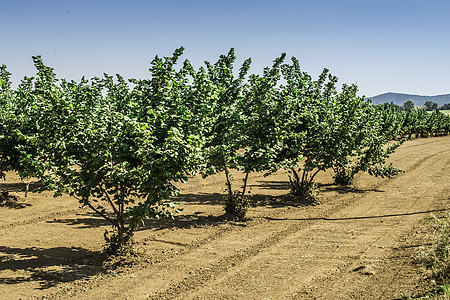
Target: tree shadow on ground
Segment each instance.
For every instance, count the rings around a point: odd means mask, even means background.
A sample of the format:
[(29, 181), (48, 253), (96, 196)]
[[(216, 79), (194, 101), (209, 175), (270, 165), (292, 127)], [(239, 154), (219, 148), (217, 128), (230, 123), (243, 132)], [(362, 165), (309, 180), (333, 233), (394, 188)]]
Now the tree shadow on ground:
[[(278, 196), (274, 196), (265, 194), (249, 194), (250, 203), (250, 207), (266, 207), (271, 208), (294, 207), (301, 207), (314, 206), (320, 203), (313, 199), (306, 199), (289, 194), (289, 183), (284, 181), (259, 181), (258, 184), (254, 184), (249, 187), (257, 187), (263, 189), (269, 189), (286, 190), (286, 194)], [(176, 215), (173, 220), (167, 219), (156, 220), (152, 219), (144, 220), (144, 224), (138, 230), (150, 229), (159, 230), (170, 228), (189, 228), (208, 225), (215, 225), (220, 224), (226, 221), (226, 216), (201, 215), (201, 211), (190, 215)], [(222, 206), (224, 194), (218, 193), (192, 193), (188, 194), (183, 194), (170, 200), (181, 203), (180, 207), (182, 208), (183, 204)], [(70, 218), (47, 221), (49, 223), (62, 223), (77, 226), (81, 228), (93, 228), (111, 225), (106, 220), (98, 216), (92, 212), (77, 214), (78, 218)], [(360, 189), (349, 186), (343, 186), (332, 184), (318, 184), (319, 193), (335, 191), (341, 194), (350, 193), (364, 193), (369, 191), (384, 192), (380, 190), (374, 189)]]
[(380, 193), (385, 192), (385, 191), (374, 188), (361, 189), (353, 186), (349, 186), (339, 185), (333, 183), (323, 184), (318, 183), (317, 186), (318, 187), (320, 191), (327, 192), (336, 192), (340, 194), (354, 193), (363, 194), (361, 193), (372, 192), (376, 192)]
[[(205, 226), (215, 226), (226, 223), (235, 226), (246, 226), (244, 222), (251, 220), (251, 218), (246, 218), (241, 222), (227, 221), (227, 217), (224, 212), (222, 215), (206, 215), (202, 212), (196, 212), (192, 214), (176, 215), (173, 220), (167, 219), (159, 219), (161, 220), (150, 219), (144, 220), (144, 225), (138, 228), (138, 231), (147, 229), (160, 230), (174, 228), (186, 229)], [(261, 194), (252, 194), (249, 196), (250, 202), (250, 207), (268, 207), (277, 208), (289, 206), (295, 207), (317, 205), (318, 203), (314, 201), (307, 201), (291, 195), (273, 196)], [(184, 203), (198, 205), (223, 205), (222, 200), (224, 195), (216, 193), (210, 194), (184, 194), (176, 198), (176, 201), (181, 202), (180, 206), (182, 207)]]
[[(294, 196), (289, 193), (290, 188), (288, 182), (284, 181), (257, 181), (259, 182), (248, 187), (257, 187), (261, 189), (267, 189), (286, 190), (286, 194), (278, 196), (274, 196), (265, 194), (249, 194), (250, 203), (250, 207), (266, 207), (271, 208), (294, 207), (301, 207), (314, 206), (320, 203), (313, 199), (305, 199), (301, 197)], [(226, 217), (224, 214), (219, 216), (207, 215), (202, 215), (202, 212), (198, 212), (188, 215), (176, 215), (174, 219), (160, 219), (162, 220), (148, 219), (144, 220), (144, 224), (137, 230), (144, 230), (150, 228), (154, 230), (161, 230), (169, 228), (183, 228), (183, 229), (208, 225), (213, 226), (226, 222)], [(186, 193), (170, 200), (181, 203), (180, 207), (182, 208), (183, 204), (222, 206), (224, 194), (218, 193)], [(107, 221), (92, 212), (77, 214), (78, 218), (70, 218), (47, 221), (49, 223), (62, 223), (70, 225), (79, 226), (79, 228), (93, 228), (111, 225)], [(332, 184), (318, 184), (319, 193), (326, 192), (337, 192), (341, 194), (350, 193), (364, 193), (369, 191), (380, 192), (384, 192), (377, 189), (360, 189), (350, 186), (343, 186)], [(228, 222), (231, 224), (241, 224), (238, 222)]]
[(201, 213), (196, 213), (188, 215), (179, 215), (175, 216), (173, 220), (169, 219), (158, 219), (160, 220), (152, 219), (148, 219), (144, 220), (144, 225), (138, 228), (138, 231), (147, 229), (160, 230), (173, 228), (186, 229), (205, 226), (216, 226), (227, 221), (225, 215), (216, 216), (212, 215), (198, 215)]
[[(210, 215), (202, 215), (204, 212), (197, 212), (188, 215), (184, 214), (175, 214), (174, 219), (144, 219), (142, 224), (138, 227), (137, 231), (148, 229), (160, 230), (168, 228), (186, 228), (198, 227), (208, 225), (216, 225), (226, 221), (226, 217), (223, 215), (218, 216)], [(111, 226), (111, 224), (107, 221), (93, 212), (77, 213), (79, 217), (60, 219), (48, 220), (47, 223), (60, 223), (75, 226), (81, 229), (90, 228), (96, 228), (106, 226)], [(201, 195), (200, 199), (192, 197), (197, 195), (188, 195), (187, 198), (190, 203), (199, 204), (203, 204), (203, 200), (208, 204), (217, 202), (215, 199), (211, 200), (208, 194)], [(218, 194), (214, 194), (213, 197), (218, 196), (222, 196)], [(178, 207), (183, 208), (182, 204)], [(176, 201), (181, 201), (180, 199), (176, 199)]]
[(89, 212), (85, 213), (80, 213), (76, 214), (76, 215), (81, 217), (72, 218), (58, 219), (47, 221), (47, 223), (60, 223), (77, 226), (80, 228), (95, 228), (104, 226), (111, 225), (109, 222), (104, 219), (105, 218), (100, 217), (93, 212)]
[(21, 271), (26, 271), (27, 276), (12, 277), (8, 278), (0, 277), (0, 284), (18, 284), (22, 282), (38, 282), (40, 285), (40, 289), (47, 289), (60, 283), (72, 281), (92, 276), (105, 271), (102, 264), (106, 257), (104, 254), (78, 247), (35, 248), (37, 247), (25, 248), (17, 248), (4, 246), (0, 246), (0, 271), (6, 270), (10, 270), (14, 272)]
[(7, 191), (1, 191), (0, 189), (0, 207), (5, 207), (13, 209), (19, 209), (24, 208), (28, 206), (31, 206), (31, 204), (22, 202), (20, 198), (18, 196), (9, 194), (9, 192)]
[[(316, 183), (318, 191), (318, 193), (329, 192), (338, 192), (339, 194), (354, 193), (363, 193), (372, 191), (373, 192), (384, 192), (384, 191), (374, 188), (363, 189), (351, 186), (338, 185), (334, 183)], [(289, 200), (292, 200), (293, 197), (289, 197), (290, 190), (290, 186), (289, 182), (285, 181), (258, 181), (258, 183), (256, 184), (249, 185), (249, 187), (257, 187), (261, 189), (274, 190), (286, 190), (286, 195), (280, 197), (285, 197)]]
[[(0, 183), (0, 207), (6, 207), (12, 209), (19, 209), (31, 206), (31, 204), (23, 202), (21, 198), (15, 195), (11, 195), (10, 193), (24, 192), (27, 193), (27, 183), (23, 182), (18, 183)], [(34, 191), (39, 185), (35, 182), (30, 182), (32, 183), (28, 183), (28, 192)]]
[[(333, 191), (337, 192), (341, 194), (350, 193), (363, 193), (371, 191), (378, 192), (384, 192), (384, 191), (374, 188), (363, 189), (351, 186), (338, 185), (334, 183), (316, 183), (319, 192), (329, 192)], [(285, 181), (259, 181), (259, 184), (254, 184), (249, 186), (262, 188), (263, 189), (285, 190), (288, 194), (290, 190), (289, 182)]]
[(260, 207), (262, 206), (271, 208), (292, 207), (301, 207), (314, 206), (320, 203), (314, 199), (306, 199), (302, 197), (295, 196), (291, 194), (287, 194), (278, 196), (271, 196), (260, 194), (255, 194), (250, 197), (250, 205), (253, 207)]
[(27, 192), (27, 184), (28, 186), (28, 192), (33, 192), (38, 189), (41, 185), (37, 182), (28, 182), (30, 183), (24, 182), (15, 182), (13, 183), (0, 183), (0, 191), (13, 192)]
[(257, 184), (249, 184), (249, 187), (257, 187), (262, 189), (273, 190), (286, 190), (288, 193), (290, 190), (289, 182), (285, 181), (257, 181)]
[[(315, 205), (318, 203), (314, 201), (306, 201), (300, 197), (295, 197), (288, 193), (284, 195), (276, 196), (269, 195), (265, 194), (253, 194), (251, 192), (247, 195), (250, 201), (250, 206), (254, 207), (263, 206), (273, 207), (296, 206), (294, 207), (303, 206)], [(186, 203), (196, 205), (223, 205), (223, 198), (225, 194), (213, 193), (199, 193), (197, 194), (183, 194), (178, 197), (174, 199), (174, 202)]]
[(192, 194), (185, 193), (187, 194), (182, 194), (179, 196), (173, 199), (174, 202), (183, 202), (191, 204), (208, 205), (222, 205), (223, 195), (224, 194), (216, 193), (202, 193)]

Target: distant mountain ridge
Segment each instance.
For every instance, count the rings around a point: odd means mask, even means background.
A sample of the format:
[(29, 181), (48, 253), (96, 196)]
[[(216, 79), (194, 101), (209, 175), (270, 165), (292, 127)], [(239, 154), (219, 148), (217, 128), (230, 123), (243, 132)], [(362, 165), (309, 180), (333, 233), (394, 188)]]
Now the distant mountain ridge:
[(405, 103), (405, 102), (409, 100), (413, 102), (415, 106), (423, 106), (426, 101), (431, 101), (438, 104), (438, 107), (450, 102), (450, 94), (437, 95), (433, 96), (425, 96), (408, 94), (388, 92), (386, 93), (371, 97), (367, 97), (366, 99), (370, 99), (374, 104), (390, 103), (393, 102), (394, 104), (401, 105)]

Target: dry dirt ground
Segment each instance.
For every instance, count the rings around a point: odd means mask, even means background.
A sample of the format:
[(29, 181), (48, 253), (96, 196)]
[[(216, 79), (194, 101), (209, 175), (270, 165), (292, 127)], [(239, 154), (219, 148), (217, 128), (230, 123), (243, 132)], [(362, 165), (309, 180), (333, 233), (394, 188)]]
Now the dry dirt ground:
[[(319, 184), (318, 204), (299, 203), (289, 196), (287, 172), (280, 172), (268, 177), (251, 173), (250, 181), (253, 200), (246, 222), (223, 222), (223, 209), (220, 203), (224, 182), (222, 174), (203, 179), (196, 177), (181, 187), (182, 195), (178, 200), (184, 210), (172, 221), (149, 221), (136, 234), (135, 247), (139, 255), (120, 263), (113, 260), (105, 260), (101, 253), (104, 231), (109, 228), (107, 223), (79, 206), (77, 201), (67, 196), (52, 198), (52, 193), (30, 194), (24, 198), (24, 187), (15, 174), (8, 173), (6, 181), (0, 181), (0, 190), (6, 190), (24, 200), (22, 208), (0, 207), (0, 299), (395, 299), (411, 295), (420, 290), (421, 281), (411, 258), (425, 241), (420, 220), (432, 215), (442, 215), (450, 209), (450, 136), (408, 141), (391, 157), (390, 161), (407, 171), (392, 179), (377, 179), (364, 174), (357, 177), (357, 181), (352, 188), (343, 188), (333, 185), (330, 172), (317, 177)], [(240, 184), (240, 177), (236, 175), (236, 184)]]

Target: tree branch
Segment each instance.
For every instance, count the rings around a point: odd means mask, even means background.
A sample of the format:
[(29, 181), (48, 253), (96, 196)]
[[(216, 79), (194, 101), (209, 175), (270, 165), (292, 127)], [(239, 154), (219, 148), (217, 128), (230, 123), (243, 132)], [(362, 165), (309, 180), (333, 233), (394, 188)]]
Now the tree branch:
[(118, 209), (117, 209), (109, 196), (109, 195), (105, 188), (101, 185), (100, 184), (100, 188), (105, 195), (106, 198), (108, 202), (111, 206), (113, 210), (116, 215), (119, 215), (119, 213)]
[(106, 215), (97, 209), (89, 202), (85, 202), (86, 205), (90, 208), (96, 213), (100, 216), (102, 217), (110, 223), (115, 226), (118, 226), (118, 224), (116, 220), (110, 218)]

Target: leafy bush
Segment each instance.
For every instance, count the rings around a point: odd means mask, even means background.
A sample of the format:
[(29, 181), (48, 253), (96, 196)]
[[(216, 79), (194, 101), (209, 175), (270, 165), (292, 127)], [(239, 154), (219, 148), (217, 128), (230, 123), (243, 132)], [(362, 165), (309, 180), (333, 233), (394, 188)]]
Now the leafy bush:
[(238, 191), (234, 191), (231, 197), (229, 193), (223, 196), (223, 204), (227, 220), (232, 221), (243, 221), (248, 210), (249, 204), (249, 198), (245, 195)]
[[(80, 83), (61, 81), (60, 85), (51, 68), (44, 66), (40, 57), (34, 57), (39, 76), (25, 85), (30, 88), (29, 93), (23, 93), (23, 109), (30, 124), (37, 124), (34, 132), (21, 132), (21, 136), (35, 151), (36, 155), (30, 155), (23, 151), (20, 159), (21, 165), (37, 171), (35, 175), (39, 178), (44, 188), (54, 190), (56, 196), (65, 192), (78, 199), (80, 203), (108, 221), (113, 227), (113, 232), (105, 237), (109, 243), (108, 249), (109, 253), (118, 254), (126, 252), (135, 230), (145, 218), (171, 217), (175, 210), (172, 204), (162, 201), (178, 194), (178, 189), (174, 187), (173, 182), (187, 179), (187, 175), (195, 168), (202, 139), (197, 134), (185, 131), (184, 112), (178, 104), (177, 111), (166, 109), (165, 95), (159, 94), (161, 98), (154, 97), (150, 103), (156, 105), (158, 109), (151, 109), (148, 105), (137, 109), (136, 105), (142, 100), (142, 94), (131, 89), (121, 77), (117, 75), (117, 83), (113, 82), (112, 77), (107, 76), (103, 79), (94, 78), (89, 85), (84, 79)], [(163, 73), (164, 81), (155, 70), (151, 88), (172, 91), (178, 87)], [(159, 62), (156, 58), (157, 71), (161, 71)], [(167, 64), (167, 72), (171, 71), (172, 65)], [(141, 109), (145, 109), (145, 116), (141, 115)]]

